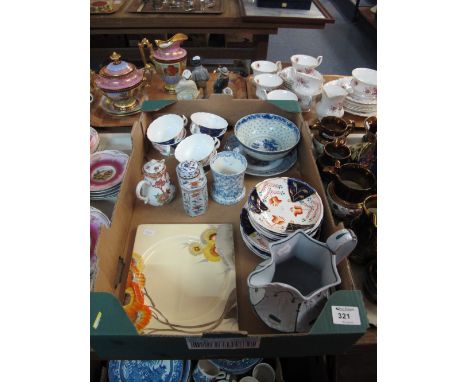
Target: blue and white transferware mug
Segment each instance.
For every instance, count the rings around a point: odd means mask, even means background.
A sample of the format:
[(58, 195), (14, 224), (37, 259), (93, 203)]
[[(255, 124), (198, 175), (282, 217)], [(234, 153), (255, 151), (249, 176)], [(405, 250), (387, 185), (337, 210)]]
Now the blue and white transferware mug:
[(211, 191), (211, 195), (214, 201), (220, 204), (227, 205), (235, 204), (242, 200), (245, 195), (244, 179), (245, 171), (247, 168), (247, 161), (245, 157), (237, 151), (223, 151), (213, 156), (210, 161), (210, 166), (213, 176), (213, 183)]

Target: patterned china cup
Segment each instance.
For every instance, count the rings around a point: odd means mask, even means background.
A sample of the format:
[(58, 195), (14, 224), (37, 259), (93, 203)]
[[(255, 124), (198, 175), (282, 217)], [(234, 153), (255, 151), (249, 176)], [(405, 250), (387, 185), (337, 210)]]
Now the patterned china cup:
[(323, 172), (328, 174), (334, 178), (335, 187), (335, 192), (337, 196), (347, 202), (354, 203), (361, 203), (369, 196), (376, 193), (376, 179), (372, 172), (363, 166), (355, 163), (348, 163), (343, 165), (342, 166), (338, 160), (334, 166), (327, 166), (323, 168)]
[(269, 92), (278, 88), (284, 83), (281, 77), (275, 74), (259, 74), (253, 78), (257, 88), (256, 92), (256, 96), (260, 99), (266, 99), (263, 91)]
[(175, 149), (180, 142), (186, 137), (186, 131), (184, 128), (182, 131), (182, 136), (178, 137), (174, 144), (166, 145), (151, 142), (154, 148), (162, 154), (160, 155), (167, 156), (165, 157), (173, 156), (175, 152)]
[(159, 117), (150, 124), (147, 130), (147, 136), (150, 141), (157, 144), (162, 145), (170, 145), (175, 143), (180, 140), (184, 132), (184, 128), (188, 122), (187, 118), (183, 115), (181, 116), (174, 114), (167, 114)]
[(219, 368), (208, 360), (201, 360), (197, 362), (197, 366), (194, 371), (192, 377), (195, 382), (213, 382), (217, 381), (222, 378), (223, 379), (227, 377), (227, 374), (219, 369)]
[(177, 146), (175, 150), (175, 157), (180, 162), (192, 160), (197, 161), (204, 167), (208, 165), (211, 158), (216, 152), (220, 145), (220, 142), (218, 138), (214, 138), (206, 134), (200, 134), (194, 134), (182, 140)]
[(217, 115), (210, 113), (202, 112), (198, 112), (191, 115), (190, 118), (192, 122), (191, 128), (198, 128), (198, 132), (209, 135), (213, 137), (217, 137), (222, 134), (224, 134), (228, 126), (228, 122), (223, 118)]
[[(200, 128), (196, 125), (192, 125), (190, 128), (190, 131), (192, 135), (195, 134), (201, 134)], [(223, 130), (216, 136), (210, 135), (214, 138), (216, 138), (220, 141), (222, 140), (227, 130), (227, 128)]]
[(213, 200), (219, 204), (228, 205), (236, 204), (244, 198), (245, 194), (244, 179), (245, 171), (247, 167), (247, 159), (237, 151), (223, 151), (213, 156), (210, 161), (210, 166), (213, 176), (213, 183), (211, 193)]
[(351, 82), (352, 92), (352, 97), (356, 98), (369, 99), (373, 100), (377, 98), (377, 71), (372, 69), (364, 68), (357, 68), (352, 71), (352, 76), (353, 78)]
[(306, 55), (298, 54), (291, 57), (291, 62), (294, 69), (299, 72), (308, 74), (312, 74), (315, 72), (315, 68), (321, 64), (323, 57), (319, 55), (317, 58)]
[(275, 74), (279, 72), (282, 68), (280, 60), (275, 63), (269, 61), (261, 60), (260, 61), (256, 61), (251, 64), (251, 68), (253, 72), (253, 76), (256, 76), (260, 74)]

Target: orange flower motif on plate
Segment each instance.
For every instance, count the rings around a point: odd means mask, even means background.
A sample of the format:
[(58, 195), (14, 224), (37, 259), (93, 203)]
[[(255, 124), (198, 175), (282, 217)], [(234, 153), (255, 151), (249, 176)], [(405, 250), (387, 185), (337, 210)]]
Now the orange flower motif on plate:
[(276, 196), (273, 197), (269, 199), (269, 204), (275, 206), (277, 206), (283, 201)]
[(285, 220), (280, 216), (273, 215), (272, 218), (272, 223), (277, 224), (281, 224), (285, 222)]
[(303, 212), (303, 210), (301, 206), (293, 206), (292, 209), (291, 209), (295, 217), (302, 214)]
[(220, 257), (218, 253), (216, 251), (215, 243), (211, 241), (204, 247), (204, 248), (203, 252), (205, 257), (208, 261), (216, 262), (220, 261)]

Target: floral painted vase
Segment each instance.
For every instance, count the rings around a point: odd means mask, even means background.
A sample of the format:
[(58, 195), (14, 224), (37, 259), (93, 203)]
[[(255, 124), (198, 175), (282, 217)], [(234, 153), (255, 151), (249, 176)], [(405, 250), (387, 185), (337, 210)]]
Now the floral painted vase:
[(149, 204), (155, 206), (161, 206), (170, 203), (173, 199), (175, 195), (175, 186), (171, 183), (169, 175), (166, 169), (165, 160), (158, 161), (153, 159), (145, 164), (143, 167), (144, 179), (139, 182), (136, 188), (136, 192), (137, 198), (145, 202), (145, 204)]

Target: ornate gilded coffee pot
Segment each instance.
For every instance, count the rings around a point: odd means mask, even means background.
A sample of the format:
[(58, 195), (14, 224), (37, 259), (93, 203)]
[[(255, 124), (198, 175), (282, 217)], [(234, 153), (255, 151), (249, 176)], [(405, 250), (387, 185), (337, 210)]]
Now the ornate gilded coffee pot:
[(139, 44), (140, 53), (145, 66), (149, 67), (145, 56), (144, 47), (146, 46), (150, 52), (150, 59), (155, 67), (156, 71), (160, 76), (164, 82), (166, 90), (171, 94), (175, 94), (175, 88), (181, 77), (182, 73), (186, 67), (186, 60), (187, 54), (186, 50), (180, 47), (181, 42), (189, 38), (184, 34), (178, 33), (167, 40), (154, 40), (158, 48), (155, 52), (153, 45), (148, 39), (144, 38)]
[(151, 73), (146, 68), (140, 69), (136, 68), (134, 64), (129, 63), (120, 59), (122, 56), (114, 51), (110, 57), (112, 62), (100, 69), (99, 73), (94, 75), (92, 79), (94, 85), (107, 99), (106, 111), (112, 114), (119, 114), (123, 112), (128, 112), (138, 110), (140, 106), (138, 96), (144, 85), (150, 78)]

